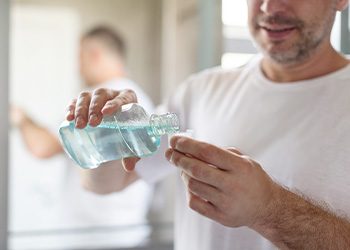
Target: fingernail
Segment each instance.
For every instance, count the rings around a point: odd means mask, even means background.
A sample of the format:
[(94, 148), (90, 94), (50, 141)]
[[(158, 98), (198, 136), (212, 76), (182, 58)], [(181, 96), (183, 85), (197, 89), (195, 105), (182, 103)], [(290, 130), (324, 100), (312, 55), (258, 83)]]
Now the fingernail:
[(81, 118), (77, 118), (75, 123), (76, 125), (76, 127), (80, 127), (82, 125), (83, 121)]
[(89, 119), (90, 124), (92, 121), (93, 123), (97, 121), (98, 117), (96, 114), (92, 114)]
[(177, 149), (177, 147), (178, 135), (177, 137), (176, 135), (172, 137), (170, 141), (170, 144), (172, 148)]
[(169, 149), (168, 149), (165, 154), (166, 157), (169, 162), (171, 162), (171, 161), (173, 150)]

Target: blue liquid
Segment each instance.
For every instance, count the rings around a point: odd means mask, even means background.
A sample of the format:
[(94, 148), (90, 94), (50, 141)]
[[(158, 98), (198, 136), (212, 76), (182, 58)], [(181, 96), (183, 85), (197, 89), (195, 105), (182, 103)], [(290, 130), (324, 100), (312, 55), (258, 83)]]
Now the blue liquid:
[(87, 169), (94, 168), (101, 164), (101, 163), (128, 157), (143, 157), (151, 155), (160, 147), (160, 137), (154, 135), (152, 129), (149, 125), (141, 126), (121, 126), (119, 127), (112, 123), (101, 124), (100, 126), (94, 128), (89, 126), (84, 129), (76, 129), (73, 122), (65, 122), (61, 127), (59, 133), (66, 152), (76, 163), (82, 167)]

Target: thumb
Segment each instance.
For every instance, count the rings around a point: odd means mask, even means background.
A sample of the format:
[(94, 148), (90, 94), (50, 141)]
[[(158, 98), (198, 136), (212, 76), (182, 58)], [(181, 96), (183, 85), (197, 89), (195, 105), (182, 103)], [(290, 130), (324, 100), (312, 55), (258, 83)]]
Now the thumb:
[(225, 149), (240, 156), (245, 155), (236, 148), (234, 147), (229, 147)]
[(122, 160), (122, 164), (126, 172), (130, 172), (134, 170), (137, 162), (141, 159), (139, 158), (123, 158)]

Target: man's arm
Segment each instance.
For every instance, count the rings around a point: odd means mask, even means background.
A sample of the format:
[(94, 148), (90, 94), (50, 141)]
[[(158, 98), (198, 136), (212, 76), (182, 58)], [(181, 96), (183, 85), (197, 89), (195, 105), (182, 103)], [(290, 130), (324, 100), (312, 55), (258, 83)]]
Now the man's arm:
[(325, 207), (318, 205), (313, 201), (309, 201), (308, 198), (300, 196), (283, 188), (280, 187), (279, 198), (276, 197), (275, 201), (270, 209), (270, 215), (266, 216), (262, 221), (254, 225), (252, 228), (266, 238), (272, 242), (281, 249), (350, 249), (350, 223), (348, 219), (336, 215), (330, 211)]
[(234, 149), (224, 149), (188, 138), (176, 136), (170, 140), (171, 148), (166, 153), (167, 159), (182, 170), (181, 175), (187, 189), (189, 206), (195, 211), (228, 227), (237, 227), (246, 226), (256, 231), (282, 249), (350, 249), (350, 224), (348, 220), (337, 216), (323, 208), (287, 190), (276, 183), (268, 176), (258, 163)]
[(24, 111), (17, 107), (11, 107), (11, 119), (14, 126), (18, 127), (21, 133), (23, 139), (29, 151), (35, 156), (42, 159), (49, 158), (57, 154), (62, 152), (63, 150), (57, 137), (54, 135), (47, 129), (35, 123)]
[(120, 191), (122, 190), (139, 179), (139, 178), (135, 171), (131, 172), (126, 172), (123, 167), (122, 163), (119, 161), (114, 161), (110, 162), (104, 163), (96, 169), (86, 170), (80, 170), (81, 180), (82, 185), (86, 190), (102, 195)]

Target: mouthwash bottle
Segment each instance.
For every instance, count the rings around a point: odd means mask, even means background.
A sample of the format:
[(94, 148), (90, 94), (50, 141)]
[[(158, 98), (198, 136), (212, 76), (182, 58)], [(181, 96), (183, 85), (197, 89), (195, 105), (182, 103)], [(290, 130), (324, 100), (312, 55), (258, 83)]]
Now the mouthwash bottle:
[(99, 126), (95, 127), (88, 126), (83, 129), (76, 129), (74, 122), (64, 121), (59, 129), (60, 139), (65, 151), (77, 164), (83, 168), (88, 169), (96, 168), (102, 163), (123, 158), (132, 157), (144, 157), (149, 156), (156, 152), (160, 145), (160, 137), (163, 135), (179, 132), (179, 122), (176, 114), (170, 113), (159, 115), (154, 114), (150, 116), (146, 113), (142, 106), (135, 103), (122, 106), (121, 111), (111, 116), (105, 116)]

